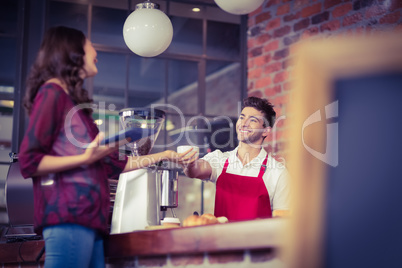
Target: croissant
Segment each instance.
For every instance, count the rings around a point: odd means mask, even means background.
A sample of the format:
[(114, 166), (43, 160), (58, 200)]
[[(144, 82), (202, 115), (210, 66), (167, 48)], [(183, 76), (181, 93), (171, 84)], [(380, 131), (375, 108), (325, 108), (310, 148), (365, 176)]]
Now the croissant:
[(208, 225), (211, 224), (224, 223), (228, 222), (228, 219), (225, 217), (218, 217), (218, 218), (211, 214), (207, 213), (200, 216), (196, 215), (192, 215), (188, 217), (183, 221), (183, 227), (192, 226)]

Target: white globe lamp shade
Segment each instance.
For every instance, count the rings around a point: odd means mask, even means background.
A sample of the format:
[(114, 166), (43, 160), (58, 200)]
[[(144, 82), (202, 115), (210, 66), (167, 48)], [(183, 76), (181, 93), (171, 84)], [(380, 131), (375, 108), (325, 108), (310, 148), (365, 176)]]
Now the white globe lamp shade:
[(264, 1), (265, 0), (215, 0), (216, 4), (223, 10), (229, 13), (239, 15), (249, 14), (261, 6)]
[(123, 27), (123, 35), (125, 43), (131, 51), (140, 56), (147, 57), (154, 57), (164, 52), (171, 43), (173, 35), (173, 29), (172, 24), (168, 16), (159, 9), (159, 5), (149, 2), (146, 2), (136, 5), (136, 9), (127, 17)]

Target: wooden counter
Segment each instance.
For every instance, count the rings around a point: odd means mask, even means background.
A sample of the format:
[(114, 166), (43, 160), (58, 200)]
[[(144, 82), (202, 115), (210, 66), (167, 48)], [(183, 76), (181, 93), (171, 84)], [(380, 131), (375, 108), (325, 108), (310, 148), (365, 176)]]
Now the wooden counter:
[[(282, 244), (283, 240), (283, 229), (288, 219), (273, 218), (275, 219), (269, 219), (239, 222), (192, 227), (185, 227), (155, 230), (138, 231), (129, 233), (117, 234), (110, 235), (105, 242), (105, 257), (109, 260), (126, 259), (130, 257), (147, 257), (169, 255), (203, 254), (207, 252), (211, 253), (276, 248)], [(26, 241), (0, 244), (0, 263), (35, 263), (36, 259), (44, 245), (44, 241), (41, 240), (37, 241)], [(39, 261), (44, 261), (44, 255)]]
[(273, 219), (257, 220), (232, 223), (208, 225), (204, 226), (174, 228), (161, 230), (143, 231), (111, 235), (105, 244), (106, 257), (112, 258), (116, 258), (132, 256), (177, 254), (211, 252), (251, 249), (274, 248), (280, 246), (283, 240), (283, 228), (287, 219), (275, 218)]

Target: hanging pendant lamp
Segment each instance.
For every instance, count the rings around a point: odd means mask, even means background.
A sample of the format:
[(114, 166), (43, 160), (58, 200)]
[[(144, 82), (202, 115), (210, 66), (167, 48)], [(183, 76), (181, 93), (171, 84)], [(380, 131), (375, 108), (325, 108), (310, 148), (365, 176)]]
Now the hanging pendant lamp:
[(229, 13), (239, 15), (249, 14), (261, 6), (264, 1), (265, 0), (215, 0), (216, 4), (223, 10)]
[(129, 49), (139, 56), (148, 57), (154, 57), (164, 52), (171, 43), (173, 35), (173, 29), (171, 21), (166, 14), (159, 9), (159, 5), (152, 3), (148, 0), (146, 2), (137, 4), (135, 10), (127, 18), (123, 27), (123, 34), (124, 40)]

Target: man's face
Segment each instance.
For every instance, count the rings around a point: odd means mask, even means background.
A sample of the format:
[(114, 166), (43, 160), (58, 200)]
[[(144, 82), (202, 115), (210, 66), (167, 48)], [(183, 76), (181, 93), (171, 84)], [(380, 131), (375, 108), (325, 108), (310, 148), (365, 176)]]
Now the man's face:
[[(268, 127), (264, 127), (264, 116), (263, 113), (252, 107), (245, 107), (242, 111), (236, 124), (237, 136), (239, 142), (243, 142), (249, 144), (261, 144), (264, 137), (268, 136)], [(267, 122), (265, 125), (268, 125)]]

